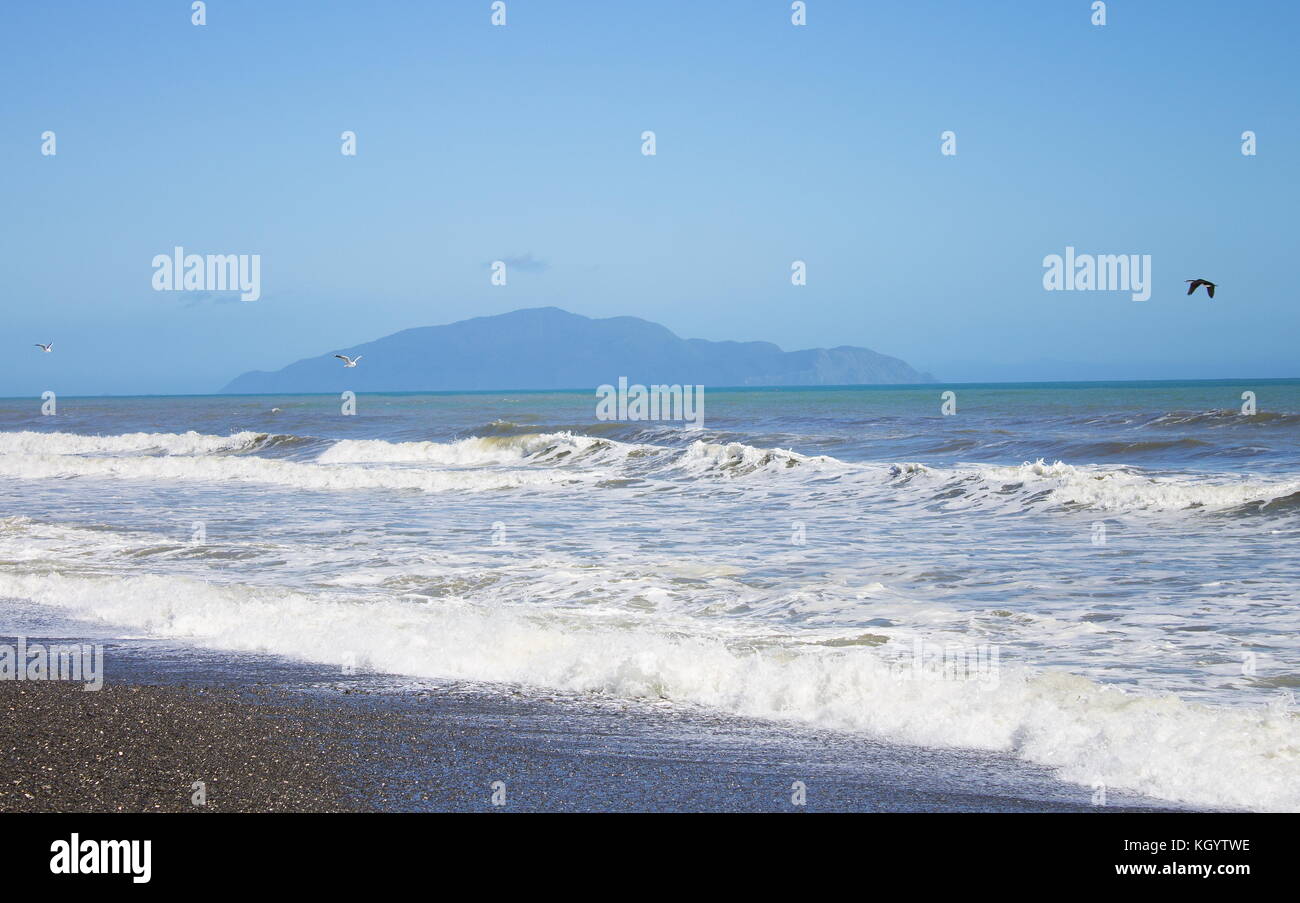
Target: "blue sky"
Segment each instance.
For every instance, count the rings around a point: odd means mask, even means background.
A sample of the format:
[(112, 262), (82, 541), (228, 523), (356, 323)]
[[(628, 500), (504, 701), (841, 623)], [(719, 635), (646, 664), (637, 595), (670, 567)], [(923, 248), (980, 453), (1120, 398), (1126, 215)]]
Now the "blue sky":
[[(21, 2), (0, 5), (0, 268), (7, 353), (0, 357), (0, 394), (211, 392), (245, 369), (269, 369), (406, 328), (549, 304), (591, 316), (640, 315), (687, 337), (773, 341), (788, 349), (853, 343), (897, 356), (944, 379), (1299, 377), (1296, 210), (1300, 199), (1300, 55), (1294, 52), (1300, 3), (1114, 0), (1103, 28), (1090, 25), (1090, 0), (808, 0), (808, 26), (792, 27), (788, 0), (507, 0), (508, 25), (492, 27), (488, 0), (352, 3), (209, 0), (205, 27), (190, 25), (190, 2)], [(180, 244), (193, 253), (260, 253), (263, 296), (253, 303), (151, 290), (151, 260)], [(1155, 287), (1150, 301), (1134, 303), (1126, 292), (1044, 292), (1042, 259), (1071, 245), (1088, 253), (1151, 254)], [(1185, 297), (1183, 279), (1204, 276), (1221, 284), (1215, 301)], [(505, 287), (489, 285), (490, 260), (520, 260)], [(807, 261), (808, 285), (790, 285), (790, 263)], [(340, 154), (342, 131), (357, 132), (357, 156)], [(940, 155), (942, 131), (957, 133), (957, 156)], [(640, 154), (642, 131), (656, 131), (658, 155)], [(40, 154), (43, 131), (57, 132), (57, 156)], [(1240, 153), (1242, 131), (1257, 133), (1258, 155)], [(31, 343), (54, 340), (55, 354), (41, 355)]]

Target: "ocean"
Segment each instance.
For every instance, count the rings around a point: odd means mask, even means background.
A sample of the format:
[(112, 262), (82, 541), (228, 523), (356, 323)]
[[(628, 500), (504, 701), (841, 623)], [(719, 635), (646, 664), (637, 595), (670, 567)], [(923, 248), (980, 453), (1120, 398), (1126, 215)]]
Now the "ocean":
[[(1195, 807), (1300, 811), (1300, 543), (1300, 380), (706, 389), (703, 424), (597, 420), (595, 392), (360, 395), (350, 416), (337, 395), (59, 398), (56, 415), (42, 415), (40, 399), (0, 399), (0, 599), (11, 617), (41, 611), (210, 655), (260, 653), (393, 679), (469, 681), (491, 693), (562, 696), (575, 705), (613, 701), (771, 724), (774, 730), (918, 747), (990, 751), (1014, 757), (1081, 787), (1082, 799), (1102, 787)], [(956, 412), (944, 415), (942, 392), (952, 391)]]

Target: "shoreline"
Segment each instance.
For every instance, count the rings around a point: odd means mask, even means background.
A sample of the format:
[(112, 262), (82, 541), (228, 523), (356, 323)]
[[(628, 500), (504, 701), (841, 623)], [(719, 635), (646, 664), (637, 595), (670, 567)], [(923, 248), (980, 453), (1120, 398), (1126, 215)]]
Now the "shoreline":
[[(7, 758), (0, 811), (295, 811), (777, 812), (782, 811), (903, 812), (1041, 812), (1196, 811), (1188, 807), (1113, 790), (1104, 808), (1091, 805), (1092, 789), (1060, 781), (1046, 769), (1000, 754), (891, 745), (855, 735), (604, 697), (578, 699), (532, 691), (354, 673), (260, 654), (226, 653), (154, 641), (100, 637), (81, 640), (104, 643), (107, 674), (103, 690), (85, 693), (79, 684), (0, 681), (0, 746)], [(206, 779), (207, 804), (193, 805), (191, 783)], [(792, 804), (796, 780), (804, 786), (805, 805)], [(72, 624), (60, 624), (63, 643)]]

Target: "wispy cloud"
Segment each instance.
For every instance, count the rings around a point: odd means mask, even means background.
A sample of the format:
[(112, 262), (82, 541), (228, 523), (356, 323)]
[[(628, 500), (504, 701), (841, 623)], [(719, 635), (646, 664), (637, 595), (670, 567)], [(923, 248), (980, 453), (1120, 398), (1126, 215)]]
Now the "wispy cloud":
[[(538, 273), (547, 271), (550, 266), (549, 262), (536, 258), (531, 252), (521, 255), (515, 255), (499, 258), (511, 272)], [(491, 261), (485, 265), (491, 267)]]

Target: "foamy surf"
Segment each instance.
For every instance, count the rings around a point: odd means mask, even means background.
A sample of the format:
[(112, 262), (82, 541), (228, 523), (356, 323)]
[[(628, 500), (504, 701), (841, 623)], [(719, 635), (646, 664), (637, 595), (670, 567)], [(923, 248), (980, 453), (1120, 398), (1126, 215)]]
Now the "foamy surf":
[(385, 490), (411, 490), (424, 492), (497, 490), (513, 488), (544, 488), (579, 482), (572, 474), (541, 471), (485, 471), (410, 469), (385, 469), (325, 465), (253, 458), (184, 457), (144, 458), (103, 458), (38, 455), (0, 455), (0, 476), (31, 480), (50, 480), (80, 478), (141, 481), (264, 484), (312, 491)]
[[(1221, 387), (1152, 392), (1050, 389), (963, 393), (962, 414), (940, 418), (931, 393), (843, 391), (720, 393), (706, 430), (665, 423), (587, 422), (578, 396), (369, 397), (357, 417), (339, 417), (336, 398), (69, 400), (75, 431), (0, 433), (0, 515), (0, 561), (13, 612), (48, 618), (51, 606), (116, 631), (235, 651), (254, 650), (338, 665), (349, 655), (383, 673), (561, 692), (577, 705), (596, 696), (770, 719), (797, 735), (801, 724), (904, 743), (1011, 752), (1079, 783), (1082, 802), (1096, 783), (1205, 807), (1297, 808), (1294, 688), (1300, 686), (1300, 593), (1295, 582), (1300, 439), (1294, 414), (1253, 418), (1227, 412)], [(999, 681), (899, 680), (896, 666), (914, 643), (1001, 650)], [(1259, 395), (1275, 408), (1286, 399), (1277, 387)]]
[(353, 663), (386, 673), (531, 686), (579, 694), (605, 694), (632, 699), (659, 698), (733, 714), (863, 733), (895, 742), (1007, 752), (1052, 769), (1064, 780), (1124, 789), (1201, 806), (1300, 811), (1300, 719), (1280, 708), (1241, 709), (1190, 704), (1171, 695), (1150, 697), (1101, 686), (1067, 674), (1004, 667), (997, 682), (902, 679), (871, 646), (824, 646), (703, 632), (699, 624), (663, 623), (626, 616), (614, 619), (573, 611), (536, 611), (481, 607), (461, 598), (430, 603), (361, 595), (343, 599), (268, 587), (220, 585), (178, 577), (73, 577), (51, 574), (0, 575), (0, 595), (24, 599), (90, 618), (220, 649), (269, 652), (337, 666)]
[(16, 432), (0, 432), (0, 455), (50, 456), (148, 454), (192, 456), (250, 449), (269, 437), (265, 434), (244, 431), (227, 436), (205, 435), (192, 431), (180, 434), (168, 433), (133, 433), (118, 435), (82, 435), (73, 433), (20, 431)]
[[(393, 442), (377, 439), (328, 441), (309, 437), (273, 436), (245, 431), (228, 436), (140, 433), (112, 436), (85, 436), (67, 433), (0, 433), (0, 475), (20, 479), (76, 478), (261, 483), (321, 491), (387, 489), (431, 492), (536, 487), (649, 479), (677, 480), (727, 478), (843, 481), (846, 492), (867, 496), (887, 485), (906, 486), (922, 503), (941, 498), (947, 508), (1027, 506), (1107, 512), (1174, 511), (1222, 511), (1252, 506), (1261, 510), (1300, 491), (1300, 480), (1235, 477), (1229, 480), (1192, 474), (1151, 474), (1138, 469), (1035, 462), (1014, 466), (960, 465), (951, 467), (843, 461), (827, 455), (806, 455), (789, 450), (695, 440), (680, 448), (630, 443), (566, 432), (474, 437), (448, 442)], [(311, 461), (287, 461), (258, 455), (259, 448), (323, 445)]]
[(530, 460), (569, 463), (594, 452), (622, 448), (625, 454), (631, 448), (608, 440), (566, 433), (473, 437), (448, 443), (432, 442), (390, 442), (382, 440), (340, 440), (321, 452), (316, 461), (323, 464), (346, 463), (420, 463), (455, 467), (520, 464)]
[(1195, 476), (1151, 475), (1132, 468), (1088, 467), (1040, 461), (1009, 467), (976, 466), (953, 468), (931, 468), (918, 464), (895, 466), (891, 472), (897, 481), (915, 489), (929, 485), (938, 493), (945, 492), (951, 504), (997, 503), (999, 497), (1010, 497), (1020, 503), (1062, 508), (1084, 508), (1103, 512), (1225, 510), (1255, 503), (1262, 508), (1271, 501), (1287, 497), (1300, 490), (1300, 480), (1266, 480), (1243, 477), (1227, 480)]

